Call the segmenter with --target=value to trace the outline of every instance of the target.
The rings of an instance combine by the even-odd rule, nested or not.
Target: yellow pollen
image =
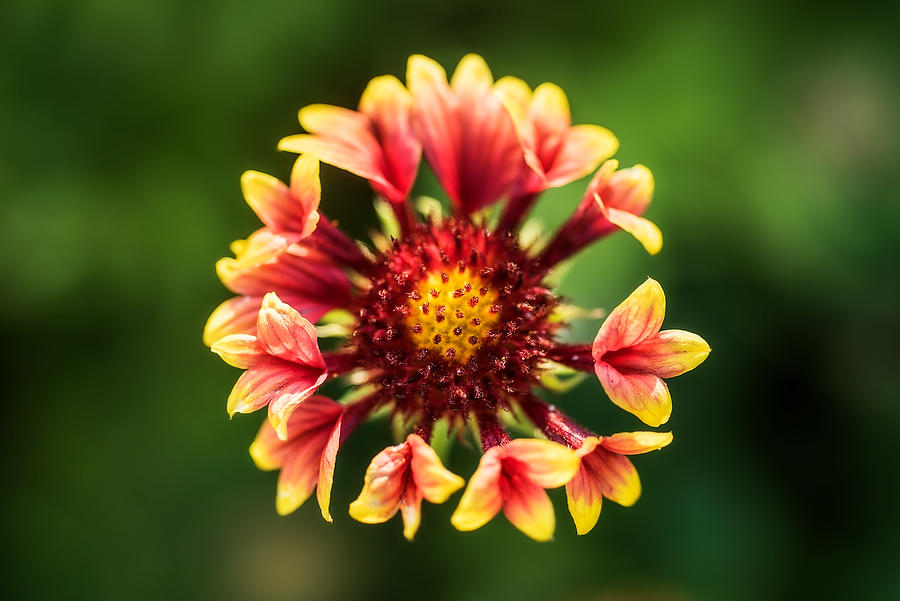
[[[471,273],[468,269],[461,271],[452,269],[445,272],[439,271],[430,273],[419,282],[408,303],[409,312],[405,318],[411,338],[420,347],[435,351],[449,360],[464,362],[473,355],[488,333],[499,320],[501,308],[497,301],[497,293],[484,283],[479,275]]]

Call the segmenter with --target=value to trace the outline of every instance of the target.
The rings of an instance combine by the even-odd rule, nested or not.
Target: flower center
[[[420,348],[430,349],[451,360],[464,362],[474,354],[486,335],[499,319],[501,308],[497,303],[497,293],[483,281],[481,277],[466,268],[446,271],[440,270],[429,272],[417,285],[408,302],[409,312],[404,318],[413,340]]]

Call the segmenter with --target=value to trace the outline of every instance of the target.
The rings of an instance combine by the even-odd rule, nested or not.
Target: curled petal
[[[607,221],[627,232],[640,242],[649,254],[654,255],[660,251],[663,243],[662,234],[658,227],[650,221],[644,218],[622,210],[608,207],[604,204],[599,195],[595,195],[595,199],[603,215]]]
[[[503,499],[500,488],[500,481],[502,469],[501,460],[502,447],[493,447],[484,453],[474,474],[470,479],[457,508],[451,518],[451,524],[460,531],[470,531],[480,528],[497,515],[503,505]]]
[[[295,365],[287,362],[283,362],[290,370],[289,379],[282,384],[280,388],[269,393],[268,398],[268,420],[282,439],[287,438],[287,422],[292,413],[309,397],[314,394],[327,377],[327,370]],[[249,370],[243,375],[245,376],[253,370]]]
[[[400,505],[400,510],[404,526],[403,531],[404,536],[407,540],[412,541],[419,527],[421,520],[421,512],[422,492],[413,487],[407,487],[407,490],[402,499]]]
[[[221,304],[213,311],[204,327],[203,336],[204,345],[210,346],[218,340],[226,336],[234,334],[256,334],[256,325],[259,308],[261,304],[261,297],[239,296],[227,300]]]
[[[623,374],[607,363],[600,362],[595,364],[595,371],[605,392],[614,403],[621,408],[633,414],[646,424],[652,427],[657,427],[667,422],[671,414],[672,408],[671,397],[667,386],[661,378],[651,374]]]
[[[665,296],[659,283],[649,278],[611,312],[600,328],[593,344],[592,352],[595,361],[600,361],[604,353],[632,346],[659,332],[665,313]]]
[[[359,496],[349,507],[350,516],[363,523],[382,523],[394,516],[400,507],[400,502],[406,487],[405,477],[409,469],[410,451],[406,443],[386,448],[373,458],[366,471],[363,488]]]
[[[537,87],[534,91],[529,110],[529,117],[535,126],[537,135],[541,138],[545,139],[555,136],[561,136],[571,125],[571,115],[568,100],[563,90],[555,84],[546,82]]]
[[[618,140],[608,129],[593,125],[577,125],[570,128],[561,135],[561,142],[552,162],[546,174],[548,187],[559,187],[588,175],[592,171],[605,159],[615,153],[618,148]]]
[[[572,450],[565,446],[548,440],[538,439],[516,439],[507,444],[504,448],[504,463],[505,467],[514,461],[515,469],[525,479],[542,488],[555,488],[563,485],[573,477],[579,466],[579,458]]]
[[[325,363],[318,346],[315,326],[303,317],[299,312],[280,300],[276,293],[271,292],[265,295],[259,312],[257,326],[259,341],[268,353],[282,359],[306,366],[324,369]]]
[[[601,446],[611,452],[626,455],[630,455],[641,454],[660,449],[666,446],[672,442],[673,437],[671,432],[631,432],[629,433],[620,433],[609,436],[601,437],[600,442]]]
[[[637,215],[642,214],[650,203],[654,189],[654,181],[651,171],[643,165],[635,165],[635,166],[612,173],[603,188],[596,190],[599,194],[606,206]]]
[[[555,516],[551,500],[543,488],[535,483],[525,480],[516,480],[501,478],[501,487],[504,499],[503,510],[508,520],[521,531],[534,540],[543,542],[551,539],[555,529]]]
[[[227,363],[232,366],[247,369],[258,363],[267,355],[264,348],[260,344],[255,336],[244,334],[233,334],[224,337],[215,342],[211,347],[212,352],[216,353]]]

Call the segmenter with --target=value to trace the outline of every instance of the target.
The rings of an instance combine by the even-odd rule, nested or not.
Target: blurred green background
[[[900,599],[900,464],[897,451],[900,218],[897,169],[900,93],[896,7],[860,1],[848,7],[757,2],[738,7],[715,3],[485,3],[156,1],[152,2],[7,0],[0,7],[0,133],[2,321],[6,375],[2,512],[3,564],[0,591],[5,599],[149,600],[166,598],[266,600],[398,599],[641,600]],[[250,167],[287,177],[292,157],[274,150],[278,138],[298,131],[296,109],[314,101],[354,106],[368,78],[385,72],[403,76],[407,55],[424,51],[449,69],[468,51],[483,53],[497,77],[515,73],[533,85],[552,79],[568,92],[576,121],[604,124],[620,137],[622,165],[645,163],[656,175],[657,193],[648,214],[667,235],[663,253],[653,258],[622,234],[580,255],[562,290],[582,305],[612,307],[651,274],[669,294],[667,325],[701,332],[715,350],[704,367],[672,382],[675,442],[663,452],[637,458],[645,495],[631,510],[607,502],[595,532],[577,538],[558,490],[556,541],[533,544],[501,518],[476,533],[458,534],[447,522],[455,503],[425,507],[422,530],[412,545],[402,539],[399,519],[378,527],[358,525],[345,515],[370,457],[389,442],[385,423],[367,424],[339,455],[332,526],[323,522],[313,501],[286,519],[274,515],[274,474],[256,471],[246,451],[260,418],[224,416],[224,400],[238,373],[210,354],[199,338],[210,309],[228,296],[212,269],[230,242],[258,226],[239,193],[239,174]],[[374,222],[369,189],[353,176],[325,168],[323,207],[359,236]],[[598,383],[588,380],[558,403],[602,433],[640,428],[638,422],[606,401]],[[559,224],[579,200],[583,181],[549,195],[535,213],[549,225]],[[477,455],[457,446],[450,467],[470,475]],[[572,337],[591,339],[597,322],[576,324]]]

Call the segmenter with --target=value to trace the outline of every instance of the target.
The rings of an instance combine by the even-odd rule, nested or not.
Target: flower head
[[[405,537],[412,539],[420,525],[422,500],[441,504],[465,485],[463,479],[447,470],[430,444],[438,424],[462,434],[472,425],[484,452],[450,520],[458,530],[476,530],[500,513],[532,539],[549,540],[556,523],[547,489],[565,487],[579,534],[593,528],[603,495],[627,506],[636,500],[640,485],[627,455],[665,446],[670,434],[638,433],[599,437],[535,395],[556,373],[572,369],[595,374],[613,402],[655,427],[668,419],[671,407],[664,379],[697,366],[710,350],[701,338],[683,331],[660,331],[664,307],[660,286],[650,279],[609,315],[592,345],[563,343],[566,312],[550,281],[555,266],[590,243],[621,229],[635,236],[652,254],[662,245],[658,228],[642,217],[654,189],[650,171],[641,166],[618,170],[614,160],[599,167],[571,218],[545,246],[520,240],[516,230],[541,191],[585,177],[617,149],[618,142],[604,127],[571,124],[567,99],[559,87],[545,82],[532,91],[523,81],[508,77],[495,81],[484,60],[474,54],[464,57],[449,80],[441,65],[418,54],[409,59],[406,84],[391,76],[376,77],[363,92],[357,111],[321,104],[300,109],[299,120],[306,132],[285,137],[278,147],[299,154],[288,183],[251,170],[240,180],[245,198],[264,226],[231,246],[235,256],[220,259],[216,272],[235,296],[214,310],[204,331],[204,341],[228,363],[244,370],[226,403],[229,415],[267,408],[268,416],[250,450],[260,469],[280,469],[276,508],[281,515],[296,510],[315,490],[323,516],[329,521],[331,482],[340,446],[365,419],[386,413],[407,432],[403,441],[376,454],[366,471],[360,496],[350,505],[350,516],[364,523],[381,523],[400,513]],[[382,218],[389,212],[391,236],[376,234],[371,245],[352,240],[321,212],[320,160],[367,179],[381,200]],[[430,211],[420,220],[409,197],[423,155],[449,200],[450,216]],[[532,423],[541,438],[511,439],[504,424],[512,416]],[[339,402],[316,393],[328,378],[357,389]],[[494,225],[481,210],[502,201],[499,221]],[[341,336],[340,343],[319,347],[324,336]]]

